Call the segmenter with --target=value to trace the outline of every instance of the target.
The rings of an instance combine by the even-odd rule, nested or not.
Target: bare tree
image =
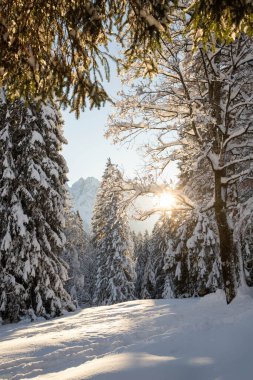
[[[238,278],[238,273],[243,274],[239,248],[233,236],[234,234],[233,221],[231,217],[231,205],[237,202],[237,183],[241,183],[251,174],[253,155],[249,152],[252,148],[253,114],[251,110],[253,103],[252,89],[253,85],[253,51],[252,42],[249,38],[242,35],[233,43],[229,45],[215,43],[215,48],[210,45],[191,52],[191,41],[182,35],[179,26],[174,31],[173,44],[164,42],[162,54],[160,52],[158,75],[153,81],[144,81],[132,84],[129,93],[121,93],[121,98],[116,105],[118,114],[112,115],[107,135],[109,137],[114,136],[114,142],[128,141],[142,133],[148,134],[150,143],[146,145],[146,151],[150,158],[151,165],[163,172],[171,161],[178,161],[181,169],[181,188],[177,189],[176,194],[188,207],[197,209],[201,212],[213,209],[218,229],[222,270],[227,302],[230,303],[236,294],[236,289],[242,279]],[[148,187],[144,191],[153,191],[155,186]],[[141,66],[131,69],[141,71]],[[128,78],[135,74],[130,72]],[[232,193],[234,187],[236,195]]]

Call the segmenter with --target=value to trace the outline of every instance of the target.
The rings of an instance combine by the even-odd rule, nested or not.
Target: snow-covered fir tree
[[[219,254],[219,248],[217,232],[215,230],[215,224],[211,213],[208,215],[201,213],[197,215],[194,213],[188,213],[185,217],[177,220],[178,225],[174,227],[175,235],[171,237],[168,242],[168,248],[166,252],[164,261],[165,263],[163,270],[165,271],[165,283],[163,291],[163,298],[177,298],[197,296],[202,296],[211,292],[215,292],[217,288],[222,287],[221,272]]]
[[[137,283],[139,291],[139,297],[143,299],[150,298],[162,298],[162,294],[163,292],[165,279],[164,262],[165,256],[168,246],[169,240],[172,234],[170,217],[165,212],[159,219],[155,225],[150,237],[146,232],[144,240],[142,250],[137,260],[136,273],[137,271]]]
[[[5,321],[18,321],[22,316],[29,315],[32,319],[36,316],[51,317],[60,315],[64,309],[73,310],[74,306],[69,295],[64,288],[63,283],[68,278],[66,266],[60,255],[66,239],[63,232],[64,222],[64,200],[66,176],[67,169],[63,158],[60,153],[61,146],[65,141],[62,135],[62,123],[58,111],[51,105],[44,105],[40,108],[31,105],[28,109],[19,99],[12,103],[5,98],[5,93],[2,88],[0,102],[0,258],[0,317]]]
[[[155,225],[152,234],[150,244],[150,248],[152,252],[152,260],[154,268],[155,276],[155,298],[162,298],[163,290],[164,290],[165,278],[164,264],[165,256],[168,246],[170,239],[173,239],[174,230],[173,225],[173,218],[168,213],[164,212]]]
[[[137,233],[134,231],[132,231],[131,234],[132,239],[133,243],[134,255],[134,260],[136,263],[138,255],[141,250],[143,237],[141,232]]]
[[[175,298],[176,291],[175,293],[174,279],[177,277],[177,273],[175,273],[176,254],[175,253],[173,241],[172,239],[169,239],[167,243],[168,246],[165,254],[164,261],[164,265],[163,270],[165,274],[164,277],[164,285],[162,294],[162,298],[167,299],[171,298]]]
[[[116,166],[112,164],[109,158],[105,170],[97,197],[92,220],[92,228],[93,236],[92,238],[97,257],[97,275],[94,296],[94,304],[101,305],[110,304],[135,299],[135,275],[133,257],[133,244],[126,214],[122,207],[122,203],[124,199],[124,195],[122,191],[122,175]]]
[[[187,240],[186,244],[188,251],[188,261],[189,283],[189,291],[192,296],[203,296],[209,293],[215,292],[222,285],[221,278],[221,266],[219,256],[219,244],[217,231],[215,231],[215,225],[212,213],[199,213],[196,218],[195,225],[191,237]]]
[[[149,236],[148,231],[145,231],[144,235],[140,234],[137,235],[137,239],[136,239],[134,247],[135,247],[136,264],[135,268],[136,274],[136,294],[138,298],[141,298],[141,294],[144,280],[143,282],[144,273],[148,258],[149,254]]]
[[[167,250],[165,254],[163,271],[165,272],[165,278],[163,291],[162,296],[164,298],[183,298],[191,296],[189,289],[189,285],[188,258],[188,252],[186,244],[189,236],[189,231],[190,219],[184,219],[182,224],[177,226],[175,235],[169,239],[167,244],[168,246]]]
[[[155,298],[156,290],[155,266],[155,264],[153,258],[153,254],[150,243],[151,238],[150,237],[148,233],[146,232],[144,236],[143,247],[143,256],[142,262],[146,264],[145,265],[142,270],[142,272],[140,271],[141,267],[138,269],[137,267],[137,274],[141,275],[139,282],[140,281],[141,282],[140,287],[140,299],[151,299]]]
[[[238,212],[236,216],[235,229],[234,235],[238,242],[240,246],[241,250],[241,257],[242,261],[241,265],[243,268],[245,279],[246,284],[253,287],[253,197],[251,196],[245,201],[241,203],[238,208]]]
[[[86,232],[84,231],[83,222],[78,212],[74,210],[69,193],[67,197],[65,209],[65,218],[66,220],[64,232],[66,237],[66,243],[64,249],[63,257],[69,267],[68,274],[69,278],[65,285],[66,289],[76,303],[80,305],[86,303],[91,303],[92,291],[92,287],[94,279],[94,261],[90,249],[89,238]]]

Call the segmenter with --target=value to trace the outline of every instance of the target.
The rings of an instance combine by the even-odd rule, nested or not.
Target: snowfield
[[[57,379],[61,380],[84,379],[111,380],[253,380],[253,300],[251,291],[241,292],[231,305],[226,306],[224,294],[220,291],[202,298],[175,300],[138,300],[110,306],[96,307],[82,310],[53,320],[0,326],[0,379],[38,379],[42,380]]]

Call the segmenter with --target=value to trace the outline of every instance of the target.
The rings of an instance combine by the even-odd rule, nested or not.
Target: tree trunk
[[[236,269],[236,246],[233,239],[233,231],[229,224],[225,201],[224,196],[225,190],[221,183],[222,173],[220,171],[215,173],[215,213],[218,229],[220,245],[220,253],[222,268],[222,273],[226,298],[228,304],[233,300],[236,295],[237,286]]]

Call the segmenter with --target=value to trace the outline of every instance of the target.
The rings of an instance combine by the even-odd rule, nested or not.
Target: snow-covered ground
[[[0,326],[0,379],[29,379],[34,378],[44,380],[54,379],[61,380],[82,379],[117,380],[253,380],[253,300],[250,293],[241,293],[231,305],[226,305],[222,291],[214,295],[210,295],[201,299],[133,301],[112,306],[86,309],[49,321]]]

